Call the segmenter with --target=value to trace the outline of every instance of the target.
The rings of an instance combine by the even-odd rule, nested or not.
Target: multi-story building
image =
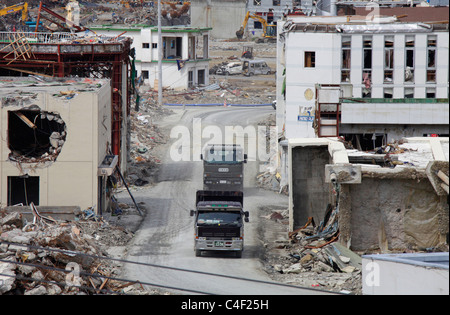
[[[327,136],[364,135],[372,140],[382,136],[387,142],[406,136],[421,136],[429,134],[448,135],[449,42],[448,33],[448,24],[406,23],[389,22],[389,18],[367,22],[364,17],[298,17],[294,20],[280,21],[278,25],[277,110],[277,123],[280,131],[288,138],[302,138]],[[332,89],[338,87],[334,94],[326,89]]]
[[[197,28],[181,26],[164,26],[162,29],[162,57],[163,87],[180,90],[195,86],[209,85],[209,32],[212,28]],[[135,66],[138,73],[138,77],[147,85],[156,86],[158,78],[158,61],[159,57],[158,40],[158,28],[154,26],[137,25],[133,26],[116,26],[106,25],[104,26],[94,26],[90,28],[98,34],[111,36],[112,37],[121,35],[131,37],[133,41],[132,47],[135,51]]]

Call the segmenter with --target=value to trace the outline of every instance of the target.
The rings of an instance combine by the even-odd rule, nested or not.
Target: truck
[[[243,211],[243,191],[208,191],[200,190],[196,192],[196,210],[191,210],[189,214],[195,218],[194,227],[195,231],[194,248],[196,257],[200,257],[203,251],[211,251],[234,252],[237,258],[241,258],[244,247],[244,222],[249,222],[249,211]]]
[[[203,190],[220,191],[243,191],[244,179],[244,165],[247,161],[247,155],[243,153],[243,149],[240,145],[232,144],[210,144],[205,147],[204,153],[200,157],[203,162]]]

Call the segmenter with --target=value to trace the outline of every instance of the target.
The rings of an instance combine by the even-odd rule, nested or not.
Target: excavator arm
[[[25,22],[28,18],[28,3],[23,3],[15,5],[14,5],[0,10],[0,16],[2,16],[17,12],[22,11],[22,22],[25,23]]]
[[[236,32],[236,35],[238,39],[242,39],[244,34],[245,29],[247,25],[249,18],[255,19],[261,23],[263,28],[263,37],[266,38],[276,38],[276,26],[274,25],[269,25],[266,20],[262,17],[254,14],[252,14],[248,11],[245,17],[240,29]]]

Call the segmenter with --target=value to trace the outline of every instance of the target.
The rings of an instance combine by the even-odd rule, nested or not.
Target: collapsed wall
[[[390,251],[443,250],[448,247],[449,220],[448,183],[441,189],[441,183],[435,174],[440,170],[448,182],[448,138],[405,138],[398,144],[392,146],[381,154],[362,152],[350,152],[336,139],[289,139],[289,183],[290,197],[289,204],[291,232],[311,222],[310,217],[319,225],[327,221],[331,208],[338,215],[339,229],[338,227],[339,242],[354,251],[379,251],[385,253]],[[360,163],[350,163],[357,159]]]
[[[342,185],[342,189],[345,193],[341,194],[340,207],[341,214],[340,221],[340,241],[349,245],[351,249],[357,251],[380,250],[381,252],[411,250],[423,250],[438,247],[446,242],[446,235],[448,231],[448,204],[437,195],[424,172],[418,172],[413,169],[401,172],[381,173],[363,171],[361,184],[355,185]]]

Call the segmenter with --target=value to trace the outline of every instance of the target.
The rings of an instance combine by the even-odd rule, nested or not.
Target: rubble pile
[[[278,150],[274,150],[270,156],[268,161],[264,161],[260,166],[260,172],[256,178],[258,187],[264,188],[264,189],[276,191],[282,194],[288,195],[288,185],[281,185],[281,175],[278,171],[279,163],[278,161],[280,157]],[[268,149],[271,148],[271,141],[276,143],[278,146],[278,136],[276,133],[275,135],[276,129],[270,129],[272,128],[276,128],[276,119],[275,114],[271,114],[267,119],[263,121],[258,124],[260,126],[265,126],[266,134],[264,135],[266,139],[266,150],[270,150]]]
[[[21,214],[16,212],[8,213],[0,212],[0,295],[18,294],[31,295],[54,295],[115,294],[149,294],[139,284],[116,280],[120,265],[115,261],[107,259],[106,249],[112,244],[127,244],[133,234],[124,229],[112,226],[98,218],[85,220],[82,214],[74,221],[60,221],[40,215],[32,204],[34,218],[33,222],[27,222]]]
[[[171,114],[171,110],[158,105],[157,98],[152,91],[142,93],[138,112],[135,107],[131,111],[131,127],[130,156],[129,171],[127,175],[127,180],[130,185],[141,186],[150,184],[157,172],[161,161],[156,149],[162,144],[168,143],[168,135],[161,131],[158,126],[153,123],[163,116]]]
[[[288,211],[274,211],[263,217],[272,225],[274,221],[282,226],[284,232],[280,235],[289,236],[282,238],[278,237],[273,241],[265,243],[266,253],[265,269],[275,280],[305,287],[355,294],[362,294],[361,279],[362,260],[360,256],[337,242],[339,234],[337,227],[338,209],[329,209],[327,219],[316,226],[312,217],[303,227],[287,234],[288,216]]]
[[[196,105],[200,104],[205,105],[222,105],[226,106],[239,105],[246,105],[265,104],[270,105],[275,98],[272,89],[268,88],[266,89],[259,87],[252,88],[230,79],[219,78],[215,80],[210,80],[213,82],[209,86],[196,88],[192,90],[176,91],[168,91],[164,96],[164,100],[166,104],[189,105]]]

